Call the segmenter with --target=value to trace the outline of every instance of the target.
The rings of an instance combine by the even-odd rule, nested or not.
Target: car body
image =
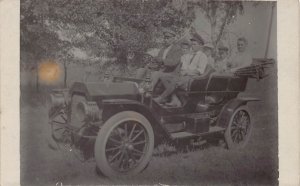
[[[67,90],[54,90],[50,96],[52,104],[49,109],[49,119],[51,134],[51,140],[57,144],[69,144],[73,148],[80,151],[82,159],[95,158],[98,170],[108,177],[113,177],[134,175],[145,169],[152,155],[154,147],[164,141],[179,147],[182,142],[224,138],[228,149],[240,148],[245,146],[250,138],[252,130],[252,118],[247,106],[247,102],[260,101],[256,98],[238,96],[240,92],[244,92],[249,78],[255,78],[260,79],[265,77],[265,68],[272,62],[263,58],[258,64],[243,68],[233,73],[212,73],[199,77],[191,78],[186,89],[176,91],[176,95],[181,102],[182,106],[170,107],[156,102],[152,99],[160,93],[157,87],[151,92],[146,88],[150,81],[141,79],[121,77],[112,77],[111,81],[97,82],[92,83],[76,82]]]

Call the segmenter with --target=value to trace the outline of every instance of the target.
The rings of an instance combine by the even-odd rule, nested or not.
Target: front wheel
[[[103,174],[109,177],[130,176],[134,175],[142,171],[147,165],[152,155],[154,146],[154,135],[152,127],[149,121],[142,115],[136,112],[130,111],[125,111],[118,113],[108,119],[100,130],[96,139],[95,146],[95,157],[97,166]]]
[[[225,140],[227,144],[228,149],[236,149],[243,148],[248,142],[250,138],[252,131],[253,126],[252,125],[250,112],[246,106],[242,106],[235,110],[235,111],[232,115],[227,128],[225,132]]]

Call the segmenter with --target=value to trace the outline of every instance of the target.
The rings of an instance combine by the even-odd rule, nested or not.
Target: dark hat
[[[220,43],[218,46],[218,50],[223,50],[228,51],[229,49],[227,45],[226,44]]]
[[[204,40],[203,39],[199,34],[195,33],[191,36],[193,37],[189,40],[194,41],[195,41],[202,45],[204,44]]]
[[[185,45],[190,46],[190,42],[185,39],[181,41],[180,44],[181,45]]]
[[[175,37],[176,35],[176,34],[173,30],[167,29],[163,29],[163,35],[168,36]]]
[[[205,43],[203,47],[206,48],[214,49],[214,45],[213,47],[212,43]]]

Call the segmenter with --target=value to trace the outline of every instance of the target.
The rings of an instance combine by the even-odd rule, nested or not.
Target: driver
[[[197,76],[204,74],[206,68],[208,63],[208,59],[206,55],[202,52],[204,42],[200,35],[196,34],[194,34],[190,41],[191,41],[192,53],[188,53],[186,54],[181,57],[181,68],[180,73],[160,77],[160,79],[163,84],[165,88],[165,90],[161,95],[156,98],[154,98],[155,101],[162,104],[167,102],[167,97],[171,95],[177,87],[180,88],[185,89],[186,86],[189,81],[192,77]]]
[[[180,59],[182,55],[182,51],[180,46],[176,41],[176,33],[173,31],[169,29],[164,29],[163,32],[164,45],[162,49],[158,52],[158,56],[156,58],[157,61],[165,67],[162,70],[153,72],[151,75],[152,84],[153,86],[157,83],[160,76],[163,76],[164,73],[169,73],[175,71],[176,68],[180,62]],[[136,78],[140,79],[145,77],[149,72],[148,66],[144,67],[146,68],[142,68],[138,69]]]

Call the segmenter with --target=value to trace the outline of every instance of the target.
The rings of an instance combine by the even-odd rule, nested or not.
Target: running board
[[[174,139],[185,138],[189,137],[198,136],[192,133],[183,131],[184,132],[171,133],[171,137]]]
[[[213,133],[225,131],[225,128],[224,128],[217,126],[213,126],[215,127],[210,127],[210,128],[208,132],[200,133],[196,134],[184,131],[182,132],[171,133],[172,140],[173,139],[181,139],[185,138],[194,137],[205,135]]]

